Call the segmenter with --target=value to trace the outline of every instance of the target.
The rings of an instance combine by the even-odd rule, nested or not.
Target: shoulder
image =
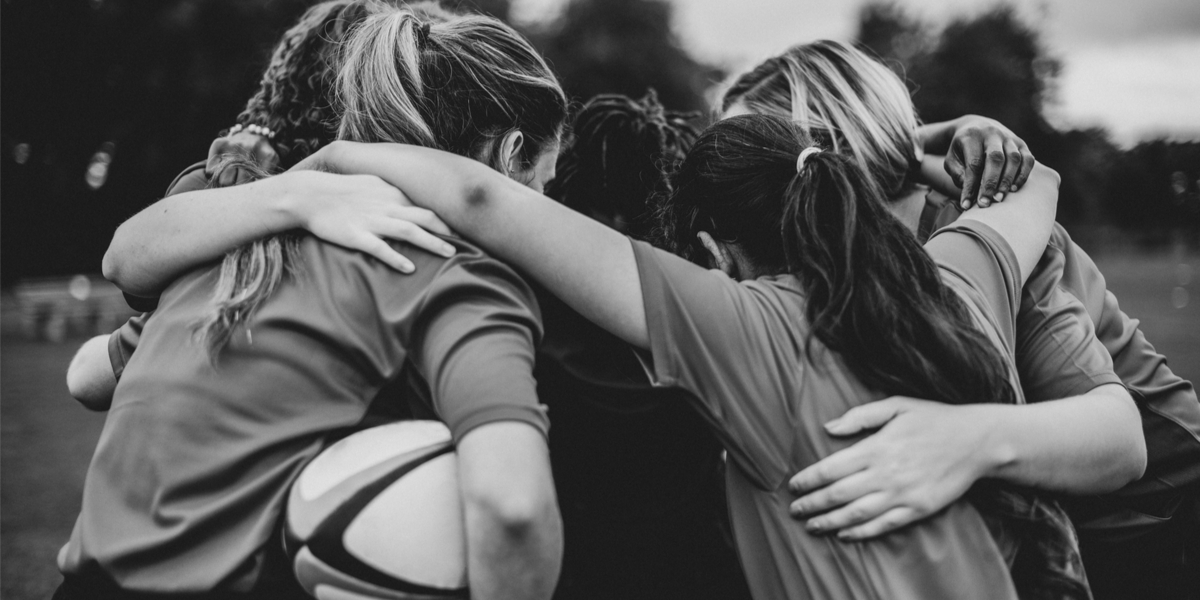
[[[540,312],[534,291],[513,268],[489,255],[476,245],[456,237],[441,236],[455,247],[457,253],[449,258],[435,255],[405,243],[393,241],[392,246],[411,260],[417,269],[408,275],[395,270],[371,256],[322,241],[309,234],[302,238],[301,245],[305,263],[302,268],[313,271],[319,285],[345,285],[350,288],[366,287],[379,302],[394,303],[419,303],[421,310],[439,309],[451,304],[491,305],[522,313],[540,322]]]

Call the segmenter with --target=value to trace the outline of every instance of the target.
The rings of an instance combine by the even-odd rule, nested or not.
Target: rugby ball
[[[358,432],[330,445],[305,467],[291,489],[286,509],[284,540],[299,584],[317,600],[339,600],[439,598],[468,598],[465,537],[456,462],[449,430],[437,421],[401,421]]]

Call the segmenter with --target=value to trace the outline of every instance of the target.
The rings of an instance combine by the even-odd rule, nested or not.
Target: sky
[[[1008,0],[1030,24],[1036,24],[1050,53],[1064,63],[1048,116],[1059,127],[1105,126],[1119,144],[1128,145],[1152,136],[1200,140],[1200,0]],[[793,44],[823,38],[849,40],[854,33],[858,11],[867,0],[672,0],[675,7],[675,30],[686,47],[698,57],[737,72]],[[974,15],[995,5],[997,0],[898,0],[912,14],[939,26],[956,17]],[[517,0],[518,15],[550,15],[565,0]]]

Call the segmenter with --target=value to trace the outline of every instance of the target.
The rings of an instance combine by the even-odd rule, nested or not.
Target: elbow
[[[112,282],[124,291],[126,291],[121,281],[121,273],[115,253],[111,244],[103,256],[101,268],[102,274],[105,279]]]
[[[1030,175],[1031,178],[1038,178],[1046,181],[1053,186],[1056,190],[1060,188],[1061,184],[1061,175],[1055,170],[1039,162],[1034,167]]]
[[[497,532],[507,543],[520,545],[527,541],[544,539],[546,535],[560,520],[557,503],[553,493],[535,488],[515,489],[504,489],[479,490],[478,493],[467,492],[465,500],[470,511],[489,523],[489,530]]]
[[[1143,477],[1148,463],[1147,447],[1139,409],[1127,390],[1120,388],[1105,391],[1113,402],[1121,407],[1113,412],[1116,418],[1115,423],[1119,428],[1119,434],[1112,439],[1121,441],[1113,445],[1112,468],[1105,492],[1115,491]]]
[[[67,377],[67,385],[69,394],[85,408],[92,411],[100,412],[108,409],[111,402],[111,395],[99,389],[84,377],[73,370],[69,370]]]

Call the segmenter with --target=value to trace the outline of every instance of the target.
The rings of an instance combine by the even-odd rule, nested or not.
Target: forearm
[[[198,265],[219,259],[229,251],[254,240],[299,226],[288,207],[287,190],[290,181],[285,175],[243,185],[184,193],[162,199],[123,223],[117,230],[103,260],[103,275],[123,290],[134,295],[152,296],[157,294],[179,275]]]
[[[399,188],[416,204],[434,211],[453,229],[506,262],[515,265],[590,320],[636,346],[649,347],[640,281],[631,245],[623,235],[548,198],[500,174],[481,163],[455,155],[419,147],[394,144],[358,144],[339,142],[321,150],[333,164],[327,165],[337,172],[374,175]]]
[[[519,422],[499,422],[481,426],[465,435],[458,447],[467,539],[469,582],[472,598],[479,600],[549,598],[555,587],[561,565],[562,547],[562,524],[555,497],[544,438],[533,428]]]
[[[917,129],[917,135],[919,142],[926,153],[941,155],[945,155],[948,151],[955,132],[962,117],[953,120],[935,123],[921,124]]]
[[[938,192],[952,198],[958,198],[962,191],[945,171],[945,156],[926,154],[922,160],[920,171],[920,178],[922,182]]]
[[[979,410],[978,417],[989,422],[985,476],[1044,490],[1077,494],[1095,494],[1113,491],[1142,476],[1146,462],[1146,449],[1137,408],[1127,391],[1116,385],[1106,385],[1079,396],[1019,406],[975,405]]]

